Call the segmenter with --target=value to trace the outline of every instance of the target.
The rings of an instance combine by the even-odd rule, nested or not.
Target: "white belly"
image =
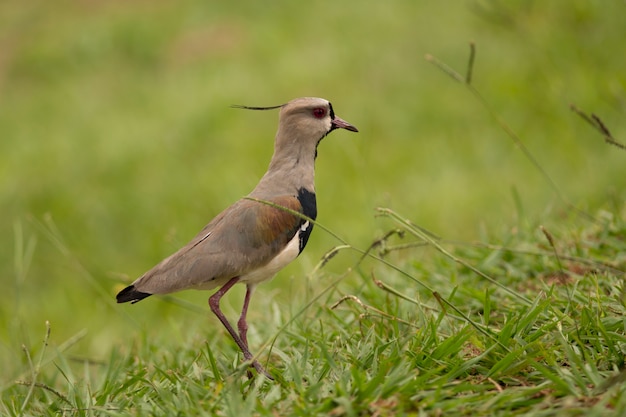
[[[248,273],[240,277],[240,282],[244,283],[255,284],[271,279],[276,273],[282,269],[296,258],[301,250],[299,249],[300,243],[300,234],[298,231],[292,239],[282,251],[267,264],[264,266]],[[307,221],[305,225],[309,225]]]

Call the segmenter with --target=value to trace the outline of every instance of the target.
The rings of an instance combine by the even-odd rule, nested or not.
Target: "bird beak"
[[[341,128],[354,132],[358,132],[358,129],[354,126],[344,120],[340,118],[335,116],[335,118],[331,121],[332,129]]]

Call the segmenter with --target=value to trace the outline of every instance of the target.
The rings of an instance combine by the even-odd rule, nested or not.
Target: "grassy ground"
[[[600,117],[615,139],[625,141],[626,57],[622,52],[624,4],[582,1],[541,3],[480,1],[454,5],[397,1],[364,5],[360,2],[274,3],[241,2],[236,5],[188,0],[180,2],[7,2],[0,4],[0,201],[2,211],[0,265],[0,381],[2,414],[11,415],[556,415],[611,415],[626,411],[623,382],[625,339],[623,278],[626,267],[625,152],[604,142],[605,136],[570,109],[570,104]],[[252,188],[268,164],[277,116],[229,109],[230,104],[273,105],[304,94],[330,98],[338,115],[359,127],[358,136],[336,131],[322,143],[316,168],[320,224],[300,259],[258,290],[249,312],[251,346],[277,380],[247,379],[236,348],[208,310],[205,293],[187,292],[123,307],[113,302],[116,291],[191,238],[211,217]],[[477,47],[471,85],[457,82],[444,64],[465,77],[471,40]],[[228,316],[235,318],[244,293],[238,288],[223,301]],[[335,245],[343,249],[322,266],[319,260]]]

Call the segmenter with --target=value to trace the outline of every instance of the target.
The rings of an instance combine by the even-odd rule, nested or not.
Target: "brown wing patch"
[[[302,208],[300,203],[296,197],[288,196],[280,196],[267,201],[269,201],[279,207],[274,207],[267,204],[257,203],[262,206],[257,209],[256,226],[255,230],[259,239],[259,244],[286,244],[296,233],[301,222],[301,218],[280,207],[298,212],[302,212]]]

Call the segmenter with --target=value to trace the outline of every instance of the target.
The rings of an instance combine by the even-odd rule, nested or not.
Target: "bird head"
[[[344,129],[354,132],[358,132],[357,128],[339,117],[335,114],[331,103],[327,99],[311,97],[305,97],[292,100],[285,104],[267,107],[234,106],[232,107],[255,110],[263,110],[280,109],[278,131],[276,137],[276,148],[291,148],[295,146],[304,149],[312,149],[316,151],[317,146],[322,139],[335,129]]]

